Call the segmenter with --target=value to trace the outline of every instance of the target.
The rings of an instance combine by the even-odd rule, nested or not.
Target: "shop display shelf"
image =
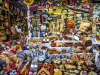
[[[78,11],[86,13],[90,13],[90,11],[82,10],[83,9],[78,9],[67,6],[67,8],[71,9],[72,10]]]

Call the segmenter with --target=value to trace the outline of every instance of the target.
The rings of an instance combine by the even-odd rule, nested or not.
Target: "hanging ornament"
[[[28,6],[32,5],[34,1],[35,0],[24,0],[24,4],[26,4]]]
[[[73,20],[68,20],[67,22],[66,20],[66,25],[69,27],[74,27],[74,25]]]

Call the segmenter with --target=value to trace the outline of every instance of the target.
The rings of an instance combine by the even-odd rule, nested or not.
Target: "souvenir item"
[[[60,64],[61,63],[60,58],[59,56],[56,56],[54,62],[52,63],[56,64]]]
[[[91,37],[84,37],[83,40],[86,41],[91,40]]]
[[[57,42],[56,45],[56,47],[62,47],[62,42]]]
[[[87,53],[90,51],[88,50],[75,50],[76,53],[85,53],[83,52]]]
[[[82,0],[83,3],[90,1],[88,0]]]
[[[99,67],[100,69],[100,60],[99,55],[100,57],[100,52],[99,49],[96,53],[95,58],[95,63],[98,69]]]
[[[5,41],[7,38],[5,34],[4,33],[1,37],[0,35],[0,40],[3,41]]]
[[[11,31],[13,34],[14,36],[16,33],[16,28],[13,28],[12,26]]]
[[[49,47],[44,46],[41,47],[42,50],[45,50]]]
[[[60,67],[59,65],[60,71],[65,71],[64,65],[60,65]]]
[[[87,46],[85,47],[92,46],[92,41],[90,40],[86,41],[85,42],[85,46]]]
[[[52,42],[51,45],[51,47],[56,47],[56,43]]]
[[[39,61],[41,62],[45,60],[46,58],[45,54],[41,51],[39,53]]]
[[[88,73],[90,74],[88,75],[96,75],[98,74],[92,71]]]
[[[100,24],[96,24],[96,36],[97,34],[96,40],[99,41],[100,35]]]
[[[66,26],[70,27],[74,27],[74,24],[72,20],[68,20],[67,22],[66,20]]]
[[[46,25],[41,25],[41,31],[45,31],[46,29]]]
[[[81,70],[80,75],[85,75],[83,74],[88,75],[87,72],[88,71],[82,71]]]
[[[5,61],[7,65],[6,70],[8,73],[10,70],[10,62],[11,62],[8,56],[6,54],[2,57],[4,58],[0,58]]]
[[[84,64],[84,61],[81,60],[77,62],[79,66]]]
[[[74,65],[65,64],[66,69],[76,69],[76,66]]]
[[[28,72],[27,71],[27,67],[29,64],[29,62],[27,62],[23,67],[20,72],[20,74],[24,74],[24,71]],[[26,74],[26,73],[25,72],[25,74]]]
[[[72,73],[64,72],[65,75],[70,75]]]
[[[96,42],[100,42],[100,39],[97,35],[96,38]]]
[[[2,24],[0,27],[1,30],[5,29],[5,28]]]
[[[47,11],[48,14],[52,14],[53,13],[53,9],[51,5],[51,3],[49,3],[49,7]]]
[[[67,50],[62,50],[62,53],[65,54],[67,53]]]
[[[0,5],[4,2],[1,0],[0,3]]]
[[[3,68],[3,65],[0,63],[0,71],[2,71]],[[1,62],[1,61],[0,61]]]
[[[73,43],[69,42],[64,42],[64,47],[73,46]]]
[[[33,4],[34,0],[24,0],[24,4],[28,5],[28,6]]]
[[[88,60],[85,62],[87,66],[92,66],[94,64],[89,60]]]
[[[7,11],[8,11],[8,4],[6,0],[5,0],[3,6],[2,10],[3,9]]]
[[[54,13],[56,15],[61,15],[62,8],[61,10],[62,7],[57,7]]]
[[[55,23],[53,22],[51,22],[49,26],[50,26],[50,32],[55,32],[56,27],[55,29]]]
[[[64,25],[65,25],[64,21],[64,17],[62,15],[62,19],[60,25],[60,32],[63,32],[64,30]]]
[[[9,74],[14,75],[43,75],[99,75],[95,70],[99,69],[100,67],[99,53],[100,53],[99,49],[96,51],[94,45],[97,47],[97,44],[99,44],[99,30],[100,32],[99,21],[100,16],[98,11],[99,7],[99,4],[91,3],[87,0],[82,0],[82,4],[79,0],[76,3],[76,0],[37,0],[39,1],[33,0],[24,0],[23,2],[29,7],[29,11],[26,10],[26,6],[24,9],[23,5],[18,5],[20,2],[20,0],[16,2],[12,0],[9,4],[9,1],[5,0],[1,0],[0,3],[1,8],[0,9],[0,25],[1,23],[0,30],[0,64],[2,63],[2,65],[0,65],[0,73],[2,75],[4,74],[3,69],[5,69]],[[26,34],[27,30],[27,26],[26,22],[27,18],[30,20],[28,21],[30,24],[28,28],[29,28],[29,35]],[[11,33],[12,33],[10,38],[10,31],[8,26],[10,23]],[[93,18],[95,19],[90,18],[92,15],[92,11],[93,12]],[[10,11],[9,12],[8,7],[10,7]],[[93,11],[93,7],[95,7],[94,12]],[[9,43],[5,41],[10,40]],[[95,64],[94,61],[94,56],[95,58]],[[93,27],[95,27],[93,32]],[[96,52],[96,56],[95,57],[95,52]],[[94,26],[90,25],[93,24]],[[6,67],[3,66],[6,65]],[[18,3],[17,5],[15,4]],[[29,15],[28,17],[26,16]],[[10,22],[7,21],[9,20]],[[93,33],[93,38],[92,36]],[[49,63],[46,62],[48,61]]]
[[[7,75],[8,75],[7,71],[3,70],[1,72],[0,70],[0,75],[4,75],[2,74]]]
[[[5,20],[4,26],[5,25],[7,28],[8,26],[8,20]]]
[[[54,50],[49,51],[49,54],[60,54],[60,51],[54,49]]]
[[[79,30],[84,33],[90,33],[91,31],[91,24],[86,22],[82,22],[80,25],[80,26]]]
[[[10,35],[10,32],[7,28],[6,33],[6,35]]]
[[[60,64],[60,60],[55,60],[54,63],[56,64]]]
[[[51,42],[57,40],[57,38],[55,37],[51,37],[49,38]]]
[[[62,75],[62,72],[58,69],[54,69],[54,75]]]
[[[50,65],[48,63],[44,63],[43,68],[41,68],[37,75],[50,75],[49,68],[50,70]]]
[[[60,28],[59,21],[58,19],[56,23],[57,23],[57,30],[56,28],[57,32],[58,32]]]

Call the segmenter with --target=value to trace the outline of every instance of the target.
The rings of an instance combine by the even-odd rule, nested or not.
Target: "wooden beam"
[[[6,0],[8,1],[8,20],[9,30],[11,26],[10,21],[10,0]]]

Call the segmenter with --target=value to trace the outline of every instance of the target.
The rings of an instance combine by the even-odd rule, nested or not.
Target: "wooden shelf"
[[[71,7],[67,7],[69,6],[66,7],[72,10],[83,12],[88,13],[90,13],[90,11],[87,11],[79,9],[75,9]]]

